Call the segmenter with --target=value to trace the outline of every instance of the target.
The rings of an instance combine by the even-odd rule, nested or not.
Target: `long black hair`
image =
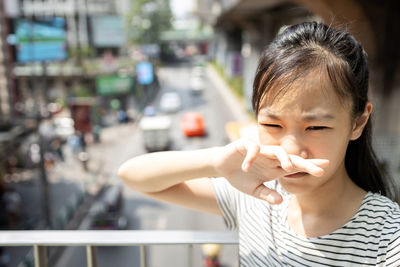
[[[368,85],[369,71],[365,53],[360,43],[344,29],[336,29],[319,22],[305,22],[287,28],[263,51],[254,79],[252,105],[257,115],[261,104],[265,97],[275,97],[284,92],[288,85],[300,77],[314,70],[318,67],[327,74],[332,85],[341,99],[346,100],[351,100],[352,106],[352,119],[356,118],[363,113],[368,99]],[[346,152],[345,161],[346,170],[353,181],[366,191],[376,192],[389,197],[394,197],[391,192],[391,188],[379,167],[378,161],[371,144],[371,134],[372,130],[371,119],[369,119],[360,137],[356,140],[350,141]]]

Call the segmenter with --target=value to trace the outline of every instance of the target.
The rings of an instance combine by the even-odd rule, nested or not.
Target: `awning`
[[[231,9],[227,10],[220,15],[217,20],[215,26],[221,26],[226,23],[233,21],[237,21],[260,12],[265,11],[263,10],[274,8],[288,3],[288,0],[242,0],[235,4]]]

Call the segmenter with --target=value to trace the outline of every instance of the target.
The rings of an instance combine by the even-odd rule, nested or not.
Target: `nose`
[[[283,147],[288,154],[296,155],[304,158],[308,158],[308,154],[307,150],[301,141],[300,138],[293,135],[286,135],[288,136],[284,136],[281,140],[280,146]]]

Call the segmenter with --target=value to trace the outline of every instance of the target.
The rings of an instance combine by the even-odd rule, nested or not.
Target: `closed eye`
[[[267,127],[277,128],[281,128],[281,126],[276,124],[262,124],[262,126]]]
[[[309,126],[311,127],[307,127],[307,130],[322,130],[329,129],[329,127],[323,126]]]

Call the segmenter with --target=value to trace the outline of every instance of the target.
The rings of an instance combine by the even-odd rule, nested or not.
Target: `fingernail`
[[[320,168],[321,167],[327,167],[329,164],[330,163],[329,160],[323,159],[322,159],[317,162]]]
[[[284,170],[285,169],[287,171],[291,171],[293,169],[293,165],[289,163],[285,164]]]
[[[324,170],[321,168],[317,168],[313,170],[314,175],[320,177],[318,176],[322,176],[324,174]]]
[[[242,168],[242,170],[247,171],[249,167],[249,163],[243,163]]]

